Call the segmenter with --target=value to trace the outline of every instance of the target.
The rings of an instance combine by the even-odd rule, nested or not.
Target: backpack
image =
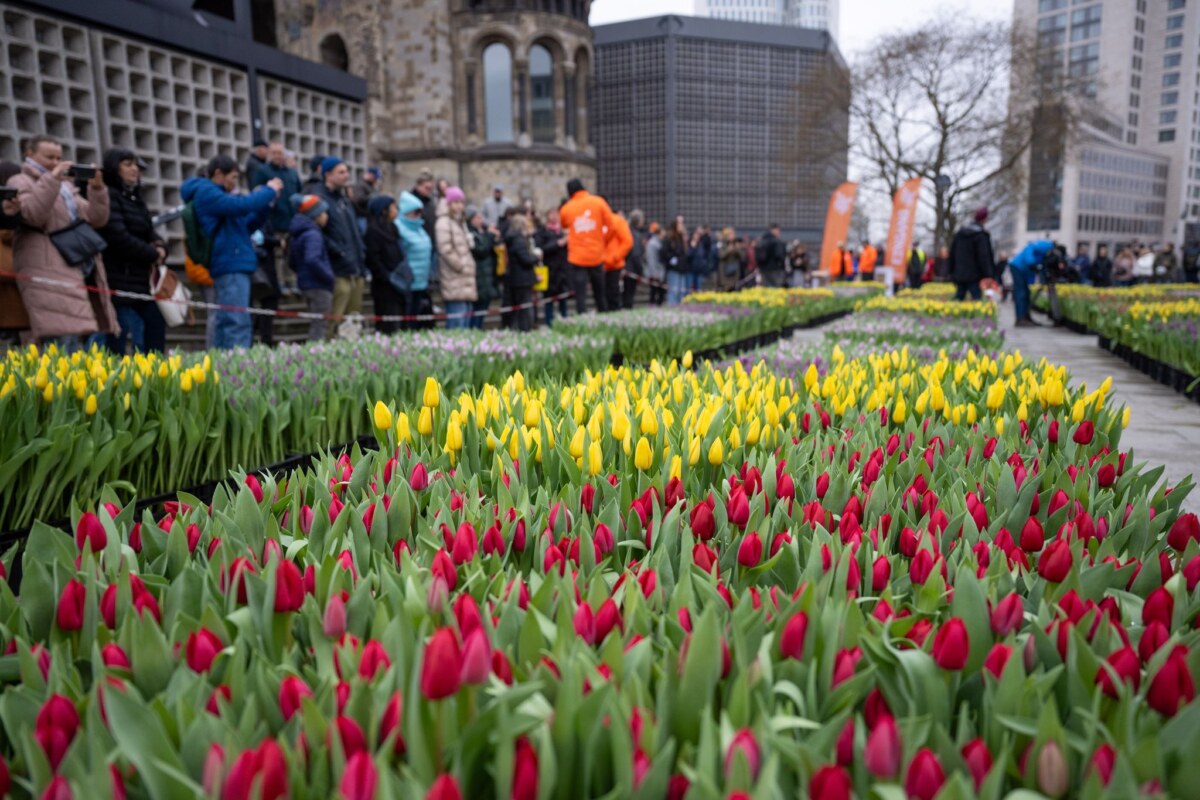
[[[194,203],[190,201],[183,206],[180,216],[183,223],[185,238],[185,267],[188,278],[197,284],[210,286],[214,283],[208,270],[213,255],[213,239],[207,233],[199,222]]]

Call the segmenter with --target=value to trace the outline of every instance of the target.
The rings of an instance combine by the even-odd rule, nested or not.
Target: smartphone
[[[0,186],[0,200],[12,200],[17,198],[18,194],[18,189],[7,186]]]
[[[96,173],[96,168],[88,166],[73,165],[67,174],[72,178],[81,181],[88,181],[92,179]]]

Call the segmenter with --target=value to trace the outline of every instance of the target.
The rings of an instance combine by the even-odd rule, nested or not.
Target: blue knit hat
[[[339,165],[344,163],[343,160],[335,156],[329,156],[322,160],[321,165],[321,172],[323,176],[329,173]]]
[[[396,202],[393,197],[385,195],[380,195],[371,199],[368,204],[368,212],[371,217],[382,216],[392,204]]]

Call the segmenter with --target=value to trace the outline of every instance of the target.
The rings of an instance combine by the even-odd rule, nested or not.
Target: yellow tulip
[[[426,436],[431,435],[433,428],[432,409],[428,406],[423,406],[418,420],[418,431],[421,435]]]
[[[393,424],[392,413],[382,401],[377,401],[374,407],[373,415],[375,428],[380,431],[390,430]]]
[[[447,428],[445,446],[447,450],[454,452],[460,451],[463,446],[463,434],[460,422],[456,414],[451,417]]]
[[[180,378],[180,385],[183,392],[187,393],[191,391],[193,387],[192,377],[190,372],[184,372]]]
[[[694,360],[692,351],[688,349],[685,353],[682,360],[682,366],[686,369],[691,369],[693,365],[693,360]]]
[[[88,416],[93,416],[97,410],[97,397],[93,394],[88,394],[85,404],[85,414]]]
[[[538,400],[531,400],[525,407],[523,418],[524,424],[528,427],[532,428],[538,426],[541,416]]]
[[[681,468],[682,464],[680,455],[675,455],[671,457],[669,472],[669,479],[681,479]]]
[[[897,424],[901,424],[906,420],[907,414],[907,407],[903,394],[897,395],[895,406],[893,410],[892,417],[893,422]]]
[[[636,467],[642,471],[647,471],[653,466],[653,450],[647,438],[643,436],[638,440],[635,452],[634,462]]]
[[[621,440],[625,438],[629,431],[630,425],[630,421],[625,413],[618,411],[613,414],[611,433],[614,439]]]
[[[1001,380],[997,380],[992,383],[987,392],[986,401],[988,409],[993,411],[999,409],[1003,403],[1005,392],[1005,385]]]
[[[1123,411],[1122,416],[1122,429],[1127,428],[1129,424],[1131,415],[1131,408],[1127,406]]]
[[[578,459],[582,457],[584,449],[585,439],[585,429],[582,427],[578,427],[572,437],[569,447],[569,452],[572,457]]]
[[[45,366],[41,366],[38,370],[35,378],[34,385],[38,390],[42,390],[49,384],[49,377],[48,372]]]
[[[708,460],[711,465],[717,466],[722,464],[724,460],[724,449],[720,437],[716,437],[712,443],[708,451]]]
[[[651,408],[647,405],[643,410],[641,415],[639,428],[642,435],[656,435],[658,431],[658,420]]]
[[[804,375],[804,384],[807,392],[811,394],[819,381],[819,375],[815,365],[810,363]]]
[[[408,415],[404,412],[398,412],[395,421],[395,425],[397,440],[403,442],[411,442],[411,436],[410,425]]]
[[[996,431],[998,435],[1003,435],[1005,425],[1004,424],[1005,421],[1003,417],[996,417],[995,423]]]
[[[437,380],[431,376],[426,378],[423,394],[423,405],[428,408],[437,408],[440,402],[440,387]]]
[[[51,402],[54,397],[54,389],[53,384],[47,384],[43,391],[43,399],[47,402]]]
[[[699,463],[701,452],[701,439],[698,437],[691,437],[688,448],[688,460],[689,466],[693,466]]]
[[[588,474],[594,476],[602,474],[603,466],[603,455],[600,442],[596,441],[592,441],[588,448]]]
[[[129,410],[131,403],[131,398],[130,393],[126,392],[123,398],[124,409],[127,411]]]

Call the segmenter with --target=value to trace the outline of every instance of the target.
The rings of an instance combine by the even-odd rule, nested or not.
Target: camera
[[[73,165],[68,172],[68,176],[78,181],[88,181],[94,178],[97,171],[96,167]]]
[[[11,200],[16,199],[18,195],[18,191],[16,188],[7,186],[0,186],[0,200]]]

